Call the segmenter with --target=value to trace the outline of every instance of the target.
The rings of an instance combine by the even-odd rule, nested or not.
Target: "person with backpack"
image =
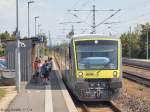
[[[52,69],[52,57],[51,57],[49,58],[48,59],[48,67],[50,73]]]
[[[43,77],[43,84],[47,84],[48,79],[49,75],[48,63],[46,59],[45,62],[42,67],[41,70]]]

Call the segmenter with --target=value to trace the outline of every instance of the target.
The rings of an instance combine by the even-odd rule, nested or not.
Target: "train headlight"
[[[114,71],[113,74],[114,77],[117,77],[117,71]]]
[[[95,40],[94,43],[97,44],[98,44],[98,40]]]
[[[78,74],[79,78],[83,78],[83,72],[79,72]]]

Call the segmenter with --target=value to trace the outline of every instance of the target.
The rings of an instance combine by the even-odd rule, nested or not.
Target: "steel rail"
[[[150,87],[150,78],[146,77],[142,77],[142,75],[138,74],[139,75],[125,71],[123,71],[123,77],[136,82],[144,85],[148,87]]]
[[[82,104],[82,106],[83,112],[91,112],[86,104]]]
[[[146,70],[150,71],[150,67],[139,66],[135,64],[125,64],[127,63],[123,64],[123,66],[127,66],[136,68]]]
[[[109,102],[111,107],[114,111],[115,112],[124,112],[119,108],[118,108],[117,104],[112,101]]]
[[[117,105],[116,103],[113,102],[114,101],[104,102],[104,108],[108,108],[112,110],[112,112],[124,112]],[[92,109],[90,110],[89,107],[91,107],[92,108],[92,106],[90,106],[90,104],[93,105],[93,102],[90,102],[90,104],[82,103],[80,104],[83,112],[92,112]],[[103,107],[93,106],[95,108],[96,107],[97,108],[97,111],[102,111],[103,110]],[[94,103],[94,105],[96,105],[97,103]],[[101,102],[102,103],[102,102]],[[88,106],[89,105],[89,106]]]

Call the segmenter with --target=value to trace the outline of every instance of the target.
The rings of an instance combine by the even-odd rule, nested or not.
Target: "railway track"
[[[136,82],[146,86],[149,87],[150,87],[150,75],[144,75],[144,72],[150,72],[150,68],[140,66],[129,64],[123,64],[128,67],[132,67],[138,69],[142,71],[143,69],[143,72],[132,71],[128,70],[123,70],[123,77]]]
[[[123,73],[123,77],[131,80],[146,86],[149,87],[150,87],[150,78],[143,77],[140,75],[135,74],[127,72],[124,71]]]
[[[91,102],[87,103],[83,103],[79,104],[81,105],[81,108],[82,112],[123,112],[112,102]]]
[[[150,67],[136,66],[138,65],[130,64],[123,64],[123,66],[127,66],[136,68],[146,70],[150,71]]]

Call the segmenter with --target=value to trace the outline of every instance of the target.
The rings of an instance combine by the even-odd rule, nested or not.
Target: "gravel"
[[[120,97],[119,97],[114,101],[119,105],[120,105],[121,108],[126,112],[150,112],[150,102],[148,102],[144,101],[142,97],[141,96],[137,97],[138,96],[132,96],[128,94],[125,90],[123,90],[120,95]]]

